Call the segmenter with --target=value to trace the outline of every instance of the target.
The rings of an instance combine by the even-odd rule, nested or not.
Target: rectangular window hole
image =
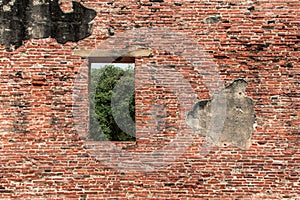
[[[100,60],[94,59],[89,59],[89,100],[90,104],[89,117],[89,141],[136,141],[135,132],[136,132],[135,121],[135,74],[134,70],[135,66],[134,59],[128,58],[120,58],[121,62],[107,63],[105,59]]]

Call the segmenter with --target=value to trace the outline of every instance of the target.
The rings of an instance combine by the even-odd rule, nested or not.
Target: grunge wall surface
[[[0,55],[0,141],[0,199],[300,199],[300,131],[299,127],[300,101],[300,4],[298,0],[240,1],[204,0],[188,1],[154,0],[119,0],[115,1],[85,0],[80,2],[84,7],[95,10],[97,14],[92,23],[92,34],[84,39],[80,37],[59,43],[50,33],[46,38],[24,37],[22,42],[6,44],[1,38]],[[74,87],[82,70],[87,72],[87,56],[94,50],[104,50],[125,49],[124,44],[130,51],[130,45],[151,51],[147,56],[136,55],[136,143],[128,143],[87,142],[83,135],[87,134],[88,112],[88,77],[83,76],[81,86],[86,93],[79,106],[82,110],[83,120],[77,120],[74,111]],[[206,146],[205,137],[191,131],[187,126],[183,114],[188,112],[199,99],[209,99],[216,92],[220,82],[229,85],[234,79],[244,79],[248,84],[244,93],[253,100],[256,124],[249,148],[243,149],[233,146]],[[181,101],[180,94],[170,88],[185,89],[184,81],[189,84],[195,93],[193,103]],[[198,69],[190,64],[193,57],[203,56],[217,67],[207,72],[205,65]],[[173,32],[178,37],[182,37],[185,45],[177,47],[174,39],[159,38]],[[59,5],[65,13],[72,13],[72,2],[64,1]],[[130,168],[137,160],[144,159],[137,171]],[[147,66],[166,71],[152,71],[156,76],[150,76]],[[133,155],[132,163],[124,163],[128,154]],[[1,2],[11,6],[22,1]],[[133,34],[140,35],[140,40],[130,39]],[[116,41],[111,45],[102,43],[109,40]],[[111,157],[121,149],[124,154]],[[149,30],[153,38],[149,38],[145,30]],[[173,159],[164,160],[166,154]],[[123,38],[120,43],[114,37]],[[138,155],[149,155],[150,161],[145,157]],[[177,145],[171,145],[178,138]],[[216,72],[218,81],[212,74]],[[158,158],[154,163],[150,158]],[[179,133],[185,137],[177,138]],[[82,125],[77,129],[78,122]],[[7,11],[7,6],[1,8]],[[86,37],[88,31],[83,31]],[[175,52],[181,48],[181,53]],[[184,151],[178,152],[184,146]]]

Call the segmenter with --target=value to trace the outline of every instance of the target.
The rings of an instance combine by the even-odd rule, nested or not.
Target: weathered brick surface
[[[4,46],[0,47],[1,70],[0,75],[1,90],[0,95],[0,147],[1,151],[0,164],[0,198],[6,199],[146,199],[300,199],[300,160],[299,139],[300,89],[299,85],[300,73],[299,59],[300,55],[300,4],[298,0],[242,1],[147,1],[109,1],[87,0],[82,2],[85,6],[96,10],[98,14],[94,21],[94,30],[91,36],[76,43],[59,44],[53,39],[26,40],[23,46],[12,52],[6,51]],[[144,173],[122,170],[105,164],[108,149],[92,148],[79,139],[73,116],[73,86],[81,67],[87,58],[74,55],[73,51],[77,49],[93,49],[114,34],[117,35],[130,29],[150,26],[166,28],[185,35],[204,49],[206,56],[212,59],[226,84],[237,78],[243,78],[248,82],[247,93],[254,101],[257,126],[253,134],[251,148],[245,151],[234,147],[220,148],[212,146],[207,154],[201,155],[204,138],[196,135],[190,146],[184,152],[176,153],[176,147],[170,147],[170,154],[174,153],[175,159],[167,165]],[[203,80],[205,69],[201,68],[198,72],[180,55],[166,49],[156,49],[152,47],[153,57],[136,58],[137,94],[137,144],[120,144],[115,147],[136,153],[157,151],[171,143],[184,124],[184,120],[180,114],[180,110],[190,110],[192,105],[180,103],[175,93],[167,88],[174,83],[166,78],[165,85],[160,85],[148,77],[144,66],[170,66],[190,83],[199,98],[209,98],[211,94]],[[156,113],[164,123],[160,126],[152,122],[150,108],[154,105],[163,112]],[[213,78],[205,75],[207,83],[215,83]],[[85,131],[85,120],[79,134]],[[102,143],[93,146],[110,146]],[[116,162],[122,163],[122,156]],[[83,82],[82,86],[87,86],[87,82]],[[169,47],[173,44],[169,39]],[[135,41],[144,45],[143,41]]]

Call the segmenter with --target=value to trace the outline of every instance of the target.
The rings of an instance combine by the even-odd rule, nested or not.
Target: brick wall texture
[[[51,38],[26,40],[22,46],[13,51],[6,51],[4,46],[0,46],[0,142],[0,199],[300,199],[300,131],[299,127],[300,101],[300,2],[296,0],[256,0],[250,1],[200,0],[158,0],[118,0],[114,1],[92,0],[83,0],[83,5],[96,11],[98,15],[94,18],[93,34],[77,43],[69,42],[62,44]],[[99,142],[93,145],[80,138],[80,134],[88,134],[87,129],[88,118],[87,89],[83,92],[81,120],[77,121],[74,111],[74,87],[81,70],[87,71],[87,57],[77,54],[86,50],[98,49],[102,50],[124,48],[125,45],[127,49],[141,47],[151,49],[151,56],[136,58],[136,115],[137,143],[121,143]],[[242,78],[248,82],[246,94],[253,99],[256,118],[256,127],[253,133],[251,146],[246,151],[233,146],[225,147],[205,147],[205,137],[191,131],[185,124],[184,114],[191,109],[197,98],[201,99],[210,98],[221,84],[226,85],[238,78]],[[193,100],[186,98],[180,99],[180,91],[185,91],[187,84],[194,92]],[[176,33],[175,40],[171,38],[164,39],[160,33]],[[198,68],[191,64],[194,58],[199,59],[205,57]],[[63,10],[70,12],[70,2],[66,1],[61,4]],[[82,88],[87,88],[87,76],[83,76]],[[175,48],[179,36],[184,43]],[[109,40],[115,40],[113,45],[101,44]],[[149,75],[148,66],[152,66],[154,76]],[[134,32],[140,39],[130,38]],[[142,161],[135,166],[134,162]]]

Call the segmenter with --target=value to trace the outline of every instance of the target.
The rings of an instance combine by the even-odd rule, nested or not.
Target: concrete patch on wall
[[[217,23],[221,20],[221,16],[219,15],[213,15],[215,16],[210,16],[204,19],[203,22],[209,24],[213,24]]]
[[[92,34],[90,21],[96,16],[96,11],[86,8],[80,3],[73,1],[73,12],[66,13],[62,11],[57,0],[30,0],[24,1],[4,0],[0,2],[0,44],[5,46],[8,51],[12,45],[16,48],[21,47],[23,40],[30,39],[38,39],[50,37],[55,38],[58,42],[63,44],[69,41],[76,42]]]
[[[220,147],[224,147],[232,145],[242,149],[246,149],[250,147],[251,143],[251,138],[253,131],[253,126],[255,122],[254,105],[253,100],[246,95],[245,90],[247,86],[247,82],[242,79],[237,79],[227,86],[224,90],[219,93],[214,95],[212,99],[208,100],[202,100],[196,103],[191,111],[187,115],[186,122],[192,129],[201,135],[206,136],[216,145]]]

